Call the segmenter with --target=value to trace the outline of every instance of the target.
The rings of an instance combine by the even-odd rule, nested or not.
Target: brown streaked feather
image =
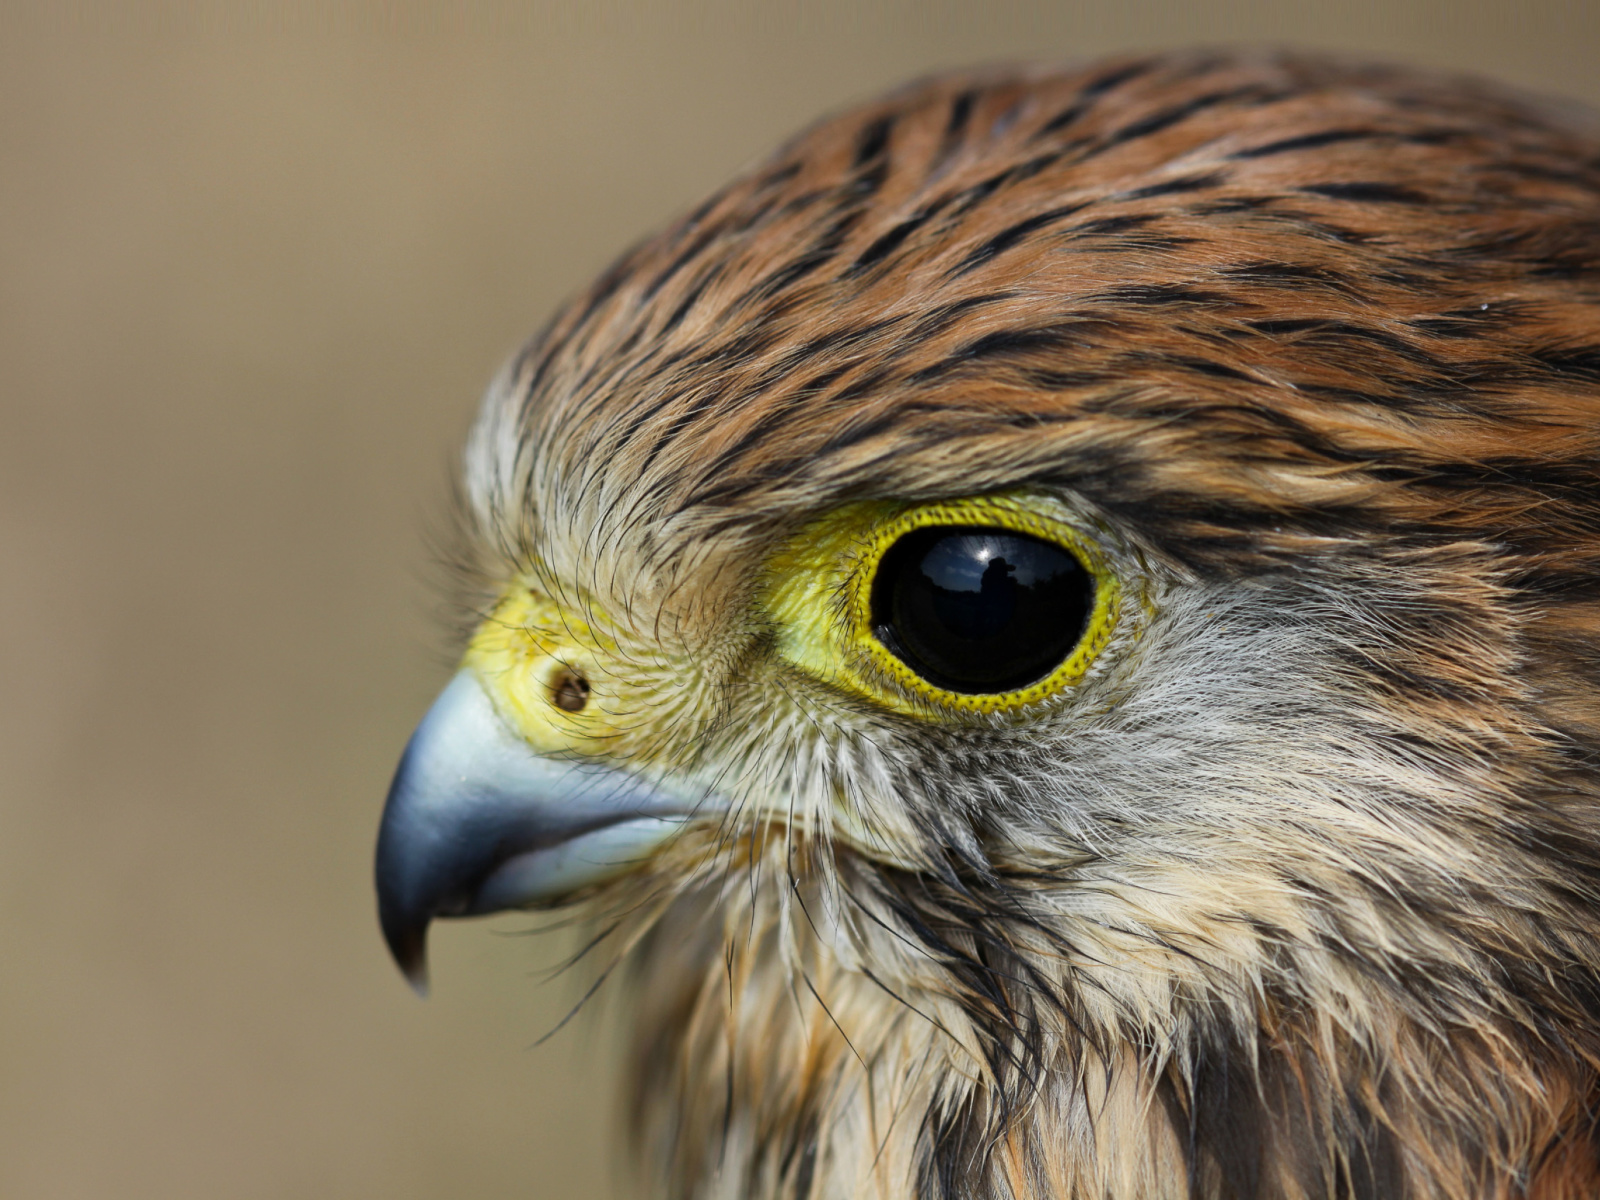
[[[823,488],[896,443],[890,489],[912,482],[919,456],[901,444],[898,416],[915,397],[929,453],[945,452],[948,438],[1021,436],[1045,462],[1127,437],[1081,428],[1086,411],[1165,431],[1171,470],[1203,471],[1248,449],[1280,471],[1286,456],[1317,477],[1304,499],[1314,504],[1370,482],[1354,466],[1375,455],[1422,473],[1460,460],[1523,459],[1593,449],[1596,423],[1561,407],[1589,398],[1598,367],[1583,337],[1586,297],[1572,279],[1594,264],[1596,170],[1590,145],[1490,92],[1376,68],[1351,70],[1317,60],[1155,60],[1108,92],[1091,76],[992,83],[978,95],[955,148],[941,136],[968,80],[938,82],[813,131],[677,228],[636,252],[554,326],[522,365],[527,390],[575,463],[618,454],[647,466],[693,433],[696,452],[657,504],[733,507],[745,492]],[[1276,485],[1254,507],[1285,504]]]
[[[1600,1192],[1600,428],[1600,137],[1583,117],[1478,82],[1296,54],[1207,53],[933,79],[817,126],[622,260],[525,350],[490,397],[469,457],[468,490],[491,572],[537,569],[705,662],[720,691],[680,740],[705,761],[756,762],[779,710],[838,734],[817,757],[847,789],[855,763],[880,769],[928,869],[889,868],[812,832],[731,829],[684,842],[610,897],[633,907],[640,976],[637,1129],[671,1197],[1016,1197],[1418,1200],[1578,1200]],[[809,516],[853,498],[950,498],[1023,485],[1059,491],[1118,531],[1167,581],[1147,636],[1103,682],[1105,704],[1053,740],[903,728],[830,697],[775,700],[748,605],[762,555]],[[1159,758],[1168,728],[1192,739],[1179,765]],[[1206,705],[1239,719],[1208,733]],[[1051,826],[1040,795],[1072,811]]]

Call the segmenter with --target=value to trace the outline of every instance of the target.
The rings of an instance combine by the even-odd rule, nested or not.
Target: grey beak
[[[555,900],[585,885],[628,870],[675,832],[699,805],[626,773],[605,767],[541,757],[503,724],[474,672],[464,669],[450,682],[418,726],[403,755],[390,788],[378,836],[375,872],[381,928],[394,960],[420,995],[427,991],[426,932],[433,918],[473,916]]]

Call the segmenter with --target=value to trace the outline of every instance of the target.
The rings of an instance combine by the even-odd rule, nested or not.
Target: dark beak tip
[[[427,922],[416,923],[395,918],[387,911],[381,914],[382,931],[393,960],[412,989],[420,999],[427,999],[430,987],[426,942]]]
[[[430,992],[430,982],[425,963],[419,963],[413,970],[404,972],[406,979],[415,995],[421,1000],[428,1000]]]

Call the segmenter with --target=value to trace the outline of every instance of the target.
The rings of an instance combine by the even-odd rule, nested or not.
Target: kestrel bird
[[[568,905],[594,923],[596,963],[632,978],[633,1130],[657,1194],[681,1200],[1296,1200],[1592,1200],[1600,1189],[1600,141],[1584,113],[1479,82],[1294,53],[1192,53],[935,78],[812,128],[622,260],[557,316],[492,385],[465,454],[463,547],[477,619],[461,668],[414,735],[389,794],[376,862],[383,930],[402,968],[420,982],[429,920],[517,907]]]

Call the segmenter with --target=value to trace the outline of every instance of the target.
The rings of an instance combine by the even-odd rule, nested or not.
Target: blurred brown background
[[[575,997],[572,982],[541,983],[560,940],[522,937],[528,918],[436,930],[434,1000],[417,1003],[383,954],[372,907],[369,852],[388,775],[411,726],[448,672],[422,532],[442,510],[449,467],[480,388],[504,355],[614,254],[816,114],[941,66],[1006,58],[1074,58],[1130,47],[1232,40],[1304,42],[1464,68],[1600,102],[1600,4],[1400,0],[1264,5],[1178,0],[908,4],[814,0],[802,10],[745,4],[356,9],[268,20],[260,9],[0,10],[0,1198],[602,1198],[618,1188],[607,1021],[581,1021],[534,1049]]]

